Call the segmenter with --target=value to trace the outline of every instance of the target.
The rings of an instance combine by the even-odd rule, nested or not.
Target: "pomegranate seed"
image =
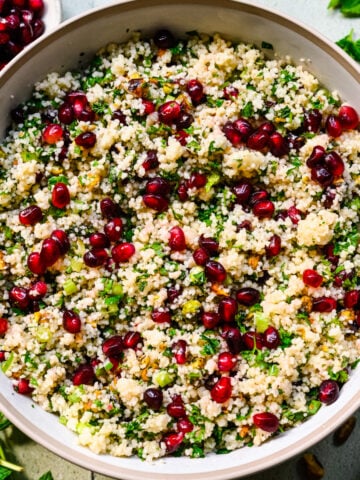
[[[99,232],[95,232],[90,235],[89,240],[91,246],[95,248],[108,248],[110,245],[109,237],[104,234],[104,233]]]
[[[223,94],[225,99],[227,100],[231,100],[238,97],[239,93],[239,90],[235,87],[232,85],[227,85],[223,90]]]
[[[263,149],[269,145],[270,138],[268,134],[267,133],[260,130],[261,131],[257,130],[255,132],[251,134],[247,140],[247,147],[254,150],[259,151],[263,150]]]
[[[123,263],[128,261],[135,253],[135,246],[131,243],[127,242],[123,242],[114,246],[111,251],[111,253],[113,260],[117,263]]]
[[[329,136],[334,137],[339,137],[342,133],[342,126],[340,120],[337,116],[333,115],[329,115],[326,121],[326,130]]]
[[[38,16],[42,16],[44,9],[44,1],[42,0],[28,0],[28,8],[32,11]]]
[[[4,23],[8,30],[15,30],[19,28],[20,24],[20,18],[17,14],[13,13],[10,14],[4,17]]]
[[[254,131],[253,127],[251,125],[247,120],[243,118],[238,118],[240,119],[235,120],[233,124],[233,126],[238,133],[239,131],[242,141],[246,142],[249,137]]]
[[[156,32],[154,36],[154,43],[158,48],[163,49],[167,49],[171,48],[175,46],[175,39],[171,32],[169,30],[165,29],[161,29]]]
[[[249,204],[252,208],[257,202],[267,200],[269,196],[267,192],[264,190],[259,190],[257,191],[252,193],[249,199]]]
[[[223,403],[230,399],[232,392],[231,380],[230,377],[221,377],[216,383],[212,389],[211,389],[210,393],[212,400],[216,402],[217,403]]]
[[[115,218],[113,217],[118,217],[120,213],[120,209],[119,205],[114,202],[111,198],[106,197],[100,201],[100,209],[103,216],[104,217],[110,219]]]
[[[29,305],[29,301],[28,290],[22,287],[15,286],[10,290],[9,294],[9,298],[11,303],[16,307],[20,308],[21,310],[25,310],[27,309]]]
[[[163,309],[154,309],[151,314],[151,317],[154,322],[159,323],[170,323],[171,321],[171,315],[168,309],[161,308]]]
[[[147,171],[157,168],[159,165],[159,163],[156,150],[151,150],[147,151],[145,160],[143,161],[142,166],[146,172]]]
[[[270,349],[277,349],[281,342],[280,336],[278,331],[275,327],[269,326],[265,331],[263,334],[262,340],[263,340],[265,347],[269,348]]]
[[[238,146],[242,143],[242,136],[238,129],[236,129],[233,123],[229,121],[228,120],[223,127],[223,132],[225,136],[233,146],[237,147]]]
[[[43,217],[42,211],[39,206],[33,205],[32,205],[28,207],[19,212],[19,220],[23,225],[28,226],[32,226],[41,221]]]
[[[70,203],[70,193],[68,189],[67,185],[61,182],[59,182],[55,184],[55,185],[52,192],[52,203],[56,208],[63,209]]]
[[[118,109],[112,113],[112,120],[118,120],[120,125],[127,125],[126,115],[124,114],[122,110]]]
[[[44,33],[45,29],[45,25],[43,21],[39,18],[36,18],[32,23],[33,35],[34,39],[38,38]]]
[[[334,278],[333,284],[338,287],[341,287],[343,284],[345,280],[353,278],[354,274],[353,272],[347,272],[344,270],[338,273]]]
[[[265,347],[263,335],[257,332],[251,331],[244,333],[243,337],[243,341],[247,350],[252,350],[255,348],[259,350],[261,350]]]
[[[233,188],[233,192],[236,198],[236,203],[240,204],[244,206],[248,201],[253,190],[252,184],[249,181],[245,180],[241,180],[240,182],[236,184]]]
[[[5,45],[10,41],[10,34],[6,32],[2,31],[0,31],[0,46]]]
[[[75,140],[76,145],[89,149],[93,147],[94,147],[95,144],[97,139],[96,134],[93,132],[83,132],[76,137]]]
[[[297,225],[301,219],[302,217],[302,212],[294,206],[291,206],[288,210],[287,212],[290,219],[293,224]]]
[[[184,434],[183,432],[180,432],[176,433],[171,433],[166,435],[163,439],[164,442],[166,447],[166,452],[168,453],[172,453],[176,451],[180,446],[184,439]]]
[[[2,317],[1,319],[0,317],[0,336],[4,336],[8,329],[9,325],[8,321],[7,319]]]
[[[316,109],[312,109],[314,110],[306,111],[304,114],[304,119],[303,126],[305,131],[314,133],[318,132],[319,128],[320,128],[322,119],[322,114]]]
[[[180,227],[176,226],[172,228],[171,229],[169,233],[170,234],[168,243],[171,250],[174,251],[183,251],[186,247],[186,243],[185,236],[183,231]]]
[[[55,144],[63,139],[64,132],[62,127],[60,126],[62,125],[50,123],[44,129],[42,133],[42,140],[44,143],[51,144]]]
[[[66,101],[70,103],[73,106],[75,106],[76,102],[81,102],[83,109],[88,103],[88,101],[85,93],[81,91],[71,91],[73,92],[69,92],[66,96]]]
[[[313,299],[312,311],[317,312],[324,313],[328,313],[336,309],[337,301],[331,297],[318,297],[320,298]]]
[[[168,195],[170,192],[171,187],[168,181],[160,177],[154,177],[148,181],[145,187],[145,190],[147,194],[151,194],[155,195],[164,196]]]
[[[102,248],[94,248],[84,253],[86,254],[83,255],[83,260],[86,266],[93,268],[96,268],[101,266],[105,264],[105,263],[108,259],[108,254],[106,250]]]
[[[144,392],[143,397],[144,402],[151,408],[151,409],[156,411],[160,409],[162,405],[163,399],[163,394],[161,390],[157,388],[149,388]]]
[[[194,260],[197,265],[204,266],[209,259],[210,258],[208,253],[207,252],[204,248],[198,248],[194,251],[193,256]]]
[[[30,24],[30,23],[26,22],[25,18],[25,11],[22,11],[22,16],[24,20],[24,23],[21,23],[19,29],[19,35],[20,43],[24,46],[25,46],[31,43],[34,39],[33,30]],[[30,11],[31,20],[32,19],[32,15]]]
[[[218,313],[220,317],[221,320],[227,323],[233,322],[238,311],[238,306],[236,300],[230,297],[225,297],[220,300],[220,301],[218,305]]]
[[[181,111],[181,105],[177,102],[172,100],[167,102],[166,102],[159,107],[158,112],[160,122],[161,122],[167,125],[171,125],[177,122],[178,118],[180,117]]]
[[[74,118],[74,114],[73,109],[71,105],[67,103],[64,103],[59,107],[58,114],[59,121],[67,125],[71,124],[73,122]]]
[[[119,240],[120,240],[122,234],[123,228],[123,224],[122,219],[118,217],[113,217],[104,227],[104,231],[106,236],[111,242],[115,242]]]
[[[318,166],[311,169],[311,179],[316,182],[325,187],[330,185],[333,182],[334,178],[332,174],[330,173],[328,169],[321,165]]]
[[[272,201],[268,200],[265,200],[261,201],[257,201],[253,207],[253,214],[257,217],[261,219],[267,218],[271,218],[273,216],[275,209],[275,207]]]
[[[194,428],[194,426],[192,422],[187,418],[183,418],[177,421],[177,430],[185,434],[191,432]]]
[[[199,80],[195,79],[193,79],[188,81],[186,86],[186,90],[190,97],[192,101],[193,105],[197,105],[201,103],[203,101],[204,97],[204,88],[202,84]]]
[[[70,244],[68,236],[63,230],[57,229],[51,233],[50,237],[57,242],[60,249],[61,255],[65,255],[69,250],[70,248]]]
[[[183,146],[186,146],[188,142],[188,139],[190,135],[185,131],[183,130],[179,130],[175,135],[176,140]]]
[[[38,300],[43,298],[46,294],[48,289],[46,283],[42,281],[36,281],[31,287],[28,293],[30,299],[33,300]]]
[[[320,384],[319,389],[319,393],[318,397],[321,402],[327,405],[329,405],[333,403],[338,399],[339,395],[339,386],[336,381],[332,380],[325,380]]]
[[[242,336],[239,329],[234,327],[229,327],[231,328],[226,329],[222,335],[226,342],[230,352],[234,355],[236,355],[241,351],[244,349],[243,341],[242,340]]]
[[[360,305],[360,290],[353,290],[346,292],[344,298],[344,304],[345,308],[358,308]]]
[[[56,263],[56,261],[60,258],[61,254],[61,252],[57,241],[52,238],[47,238],[43,241],[40,253],[40,261],[47,267],[51,266]]]
[[[290,133],[287,134],[286,139],[290,149],[295,149],[297,152],[305,143],[305,138],[302,137],[290,132]]]
[[[252,306],[259,302],[260,298],[260,292],[257,290],[251,287],[243,287],[237,291],[236,296],[237,301],[242,305],[247,306]]]
[[[119,335],[114,335],[104,340],[104,341],[102,345],[102,350],[105,356],[110,357],[114,357],[118,356],[122,353],[123,349],[123,340],[121,336]]]
[[[334,151],[331,151],[325,155],[323,160],[326,168],[330,173],[336,177],[338,177],[342,175],[344,171],[345,167],[344,163],[342,159],[338,153]]]
[[[223,352],[219,354],[218,359],[218,369],[222,372],[227,372],[232,370],[236,366],[237,360],[236,356],[232,354],[229,352]]]
[[[144,196],[143,194],[143,201],[145,205],[146,206],[158,212],[163,212],[168,209],[169,203],[167,199],[162,197],[158,195],[149,194],[145,194]]]
[[[155,104],[149,100],[143,99],[142,98],[143,114],[146,115],[146,116],[152,114],[154,111],[155,113]]]
[[[182,400],[175,399],[170,403],[167,406],[167,414],[174,418],[181,418],[186,416],[186,410]]]
[[[323,203],[324,207],[327,209],[331,208],[333,204],[334,200],[336,196],[336,190],[331,188],[326,188],[325,192],[324,193],[325,197]]]
[[[44,274],[46,270],[46,266],[41,257],[39,252],[32,252],[28,257],[27,261],[27,265],[30,271],[36,275],[42,275]]]
[[[256,414],[252,417],[255,426],[266,432],[273,433],[277,431],[279,427],[279,421],[277,417],[273,414],[269,412],[264,412]]]
[[[325,154],[326,153],[324,147],[318,145],[313,148],[312,152],[308,158],[306,162],[306,165],[310,168],[316,167],[322,164]]]
[[[219,262],[211,260],[209,260],[205,265],[205,274],[208,280],[211,282],[223,283],[225,280],[227,275],[226,271],[223,266]]]
[[[187,187],[190,188],[194,188],[198,189],[202,188],[206,185],[207,181],[207,177],[206,175],[199,172],[195,172],[191,174],[190,178],[187,182]]]
[[[270,151],[274,156],[279,157],[279,158],[288,154],[289,152],[289,146],[286,140],[279,132],[276,132],[269,136],[269,143]]]
[[[258,127],[258,131],[267,133],[269,135],[273,134],[275,131],[275,127],[273,123],[269,121],[265,121]]]
[[[1,350],[0,351],[0,363],[4,362],[6,359],[6,352]]]
[[[187,342],[184,340],[182,340],[181,339],[173,343],[171,348],[177,364],[185,364],[186,362],[186,354]]]
[[[250,221],[249,220],[245,220],[241,222],[240,223],[237,227],[237,231],[241,231],[239,230],[244,229],[250,232],[252,231],[252,225]]]
[[[185,202],[188,198],[188,188],[186,184],[185,183],[181,183],[179,186],[177,191],[179,198],[180,201]]]
[[[12,119],[14,123],[19,124],[24,122],[24,111],[22,107],[20,105],[12,110],[11,111],[11,119]]]
[[[82,385],[91,385],[94,383],[95,379],[95,374],[93,366],[89,364],[83,364],[78,367],[75,371],[73,375],[72,381],[73,385],[77,386]]]
[[[73,334],[79,333],[81,331],[81,327],[82,323],[80,318],[78,314],[72,310],[65,310],[63,313],[63,326],[66,331]]]
[[[179,116],[176,122],[176,127],[178,131],[182,131],[185,129],[189,128],[192,124],[194,120],[194,117],[190,113],[182,111]]]
[[[215,328],[220,322],[220,317],[218,313],[212,312],[203,312],[201,315],[201,320],[205,328],[211,330]]]
[[[206,237],[202,234],[199,239],[199,246],[205,250],[211,256],[215,256],[218,254],[219,248],[219,243],[212,237]]]
[[[279,255],[281,250],[281,239],[278,235],[274,234],[270,239],[269,243],[265,248],[267,258],[271,258],[275,257]]]
[[[316,288],[317,288],[321,285],[323,281],[323,277],[319,273],[312,269],[305,269],[302,276],[304,284],[311,287]]]
[[[340,256],[334,254],[334,246],[333,244],[329,244],[324,247],[324,254],[327,260],[329,260],[330,263],[335,266],[338,264]]]
[[[142,343],[141,333],[133,331],[130,331],[125,334],[123,341],[123,347],[126,348],[136,349],[137,346]]]
[[[15,389],[17,392],[18,393],[24,395],[30,395],[33,391],[34,390],[30,385],[29,380],[24,378],[20,378]]]
[[[182,292],[182,288],[176,285],[168,287],[167,292],[167,300],[171,303],[172,303],[180,296]]]
[[[355,109],[350,106],[346,105],[342,105],[339,110],[339,114],[338,115],[341,125],[343,129],[348,130],[356,129],[359,124],[359,117]]]

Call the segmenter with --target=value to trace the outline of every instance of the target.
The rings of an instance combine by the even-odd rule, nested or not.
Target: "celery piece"
[[[153,376],[153,382],[155,383],[162,388],[172,383],[175,379],[175,375],[168,372],[164,370],[163,370],[156,372]]]
[[[68,296],[69,295],[73,295],[71,294],[77,293],[78,289],[77,285],[75,283],[72,279],[67,279],[64,283],[63,287],[64,291],[64,294]]]
[[[267,328],[268,328],[269,324],[269,320],[266,318],[262,312],[255,312],[254,315],[255,328],[257,332],[262,333],[264,333]]]

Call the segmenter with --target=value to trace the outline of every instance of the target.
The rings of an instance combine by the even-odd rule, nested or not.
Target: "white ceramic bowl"
[[[2,114],[0,118],[0,134],[5,131],[8,121],[7,112],[29,96],[34,83],[51,70],[67,70],[87,61],[98,48],[111,41],[124,41],[132,30],[140,30],[150,35],[160,27],[168,28],[178,35],[190,30],[212,33],[216,31],[233,39],[252,42],[260,46],[262,41],[271,42],[278,53],[290,55],[296,63],[303,62],[328,88],[339,91],[342,97],[360,111],[360,68],[338,48],[320,35],[311,31],[299,23],[265,9],[242,3],[225,0],[138,0],[119,2],[76,18],[33,44],[32,48],[20,54],[16,62],[6,69],[0,79],[2,102]],[[189,480],[194,478],[211,480],[237,478],[268,468],[304,450],[331,432],[360,406],[360,369],[358,368],[344,387],[338,400],[332,405],[322,408],[316,415],[300,426],[283,434],[259,447],[245,448],[222,456],[212,455],[201,459],[166,458],[154,463],[143,462],[136,458],[116,458],[108,456],[99,456],[77,445],[75,436],[58,422],[58,418],[43,411],[25,397],[15,394],[9,381],[4,375],[0,374],[0,408],[12,422],[33,439],[66,459],[84,467],[117,478],[128,479]]]

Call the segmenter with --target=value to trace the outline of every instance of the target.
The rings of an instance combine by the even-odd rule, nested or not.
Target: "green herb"
[[[209,96],[208,96],[206,100],[207,107],[208,106],[212,108],[221,107],[224,102],[224,100],[222,99],[213,98]]]
[[[208,335],[207,336],[205,333],[201,335],[201,337],[206,343],[202,349],[201,352],[202,355],[214,355],[219,351],[220,345],[220,340],[219,340]]]
[[[294,334],[287,332],[282,328],[280,328],[279,330],[280,340],[281,338],[281,343],[280,345],[282,349],[289,347],[292,343],[292,339],[294,338]]]
[[[314,399],[312,399],[309,403],[307,407],[308,407],[308,412],[310,415],[314,415],[320,409],[322,405],[321,401]]]
[[[153,249],[157,256],[158,256],[161,258],[165,256],[166,255],[163,250],[163,244],[160,242],[154,242],[154,243],[147,245],[144,248],[143,246],[143,250]]]
[[[206,282],[206,278],[204,270],[201,266],[194,266],[190,271],[189,276],[191,283],[191,285],[202,285]]]
[[[354,30],[352,29],[347,35],[335,43],[339,46],[349,55],[355,60],[359,62],[360,62],[360,38],[356,40],[354,38]]]
[[[92,105],[92,109],[95,113],[100,114],[104,114],[109,113],[110,109],[108,104],[104,101],[103,100],[99,100]]]
[[[340,238],[340,240],[335,243],[334,248],[334,254],[337,255],[342,251],[346,251],[351,247],[352,247],[356,248],[359,243],[360,238],[360,234],[358,230],[357,226],[354,226],[351,231],[345,233],[347,234]]]
[[[62,175],[58,175],[60,176],[53,176],[48,179],[48,185],[49,187],[53,186],[57,183],[63,183],[67,185],[69,185],[69,182],[66,176]]]
[[[49,471],[47,472],[40,477],[39,480],[54,480],[51,472]]]
[[[289,71],[285,69],[280,71],[280,81],[282,84],[286,84],[295,79],[295,73],[293,72],[289,72]]]
[[[251,101],[250,101],[248,102],[247,102],[241,111],[242,116],[246,118],[247,118],[251,117],[254,113],[254,109],[253,105]]]
[[[328,371],[329,378],[343,384],[347,382],[349,378],[348,372],[345,370],[341,370],[335,373],[330,367],[327,371]]]
[[[340,8],[341,13],[345,16],[351,17],[355,17],[360,16],[360,0],[330,0],[328,7],[329,9],[333,9]]]
[[[195,443],[192,447],[192,451],[191,458],[200,458],[205,457],[204,451],[202,447],[200,445],[196,444]]]
[[[273,46],[272,44],[265,41],[262,41],[261,46],[261,48],[266,49],[273,50]]]
[[[11,422],[5,417],[3,413],[0,412],[0,431],[5,429],[9,427],[11,424]]]

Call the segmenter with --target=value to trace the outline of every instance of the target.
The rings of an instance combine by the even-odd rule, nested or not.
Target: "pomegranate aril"
[[[177,364],[185,364],[186,362],[186,356],[187,342],[184,340],[179,339],[181,340],[179,340],[172,344],[171,349],[174,356]]]
[[[331,297],[318,297],[320,298],[313,299],[312,306],[312,312],[328,313],[336,309],[337,304],[336,300]]]
[[[270,151],[273,155],[277,157],[281,157],[287,155],[289,152],[289,146],[286,139],[280,134],[280,133],[276,132],[269,136],[269,145]]]
[[[323,277],[319,273],[312,269],[305,269],[303,273],[302,278],[305,285],[315,288],[317,288],[321,285],[323,281]]]
[[[100,209],[103,216],[104,217],[108,219],[111,219],[115,217],[118,217],[121,212],[120,213],[120,208],[118,204],[114,202],[111,198],[107,197],[100,201]]]
[[[9,323],[7,319],[2,317],[0,319],[0,336],[4,336],[7,331],[9,327]]]
[[[319,129],[321,125],[322,118],[322,114],[316,109],[312,109],[314,110],[307,111],[304,113],[304,117],[303,126],[305,131],[308,132],[316,133]]]
[[[273,433],[277,431],[279,427],[279,419],[273,414],[269,412],[263,412],[253,415],[253,417],[252,417],[254,425],[262,430],[267,432],[269,433]]]
[[[47,285],[45,282],[41,281],[36,281],[30,288],[28,294],[30,299],[34,300],[38,300],[44,297],[46,294],[48,290]]]
[[[225,330],[222,334],[222,336],[225,340],[227,344],[229,351],[234,355],[236,355],[245,348],[242,340],[242,335],[239,329],[235,327],[230,327]]]
[[[224,86],[223,93],[224,97],[226,100],[230,100],[234,98],[237,98],[239,94],[239,90],[235,87],[233,85],[229,85],[225,87]]]
[[[186,410],[184,405],[182,401],[174,401],[168,404],[166,409],[168,414],[169,415],[174,418],[181,418],[186,416]]]
[[[211,237],[206,237],[202,234],[199,239],[199,246],[205,250],[207,251],[210,256],[215,256],[218,254],[219,250],[219,244],[215,238]]]
[[[275,327],[271,326],[269,326],[263,333],[262,339],[265,346],[266,347],[270,349],[277,349],[281,342],[281,339],[278,331]]]
[[[64,103],[59,107],[58,114],[59,121],[67,125],[71,124],[72,123],[74,119],[74,115],[73,110],[71,105],[67,103]]]
[[[223,127],[223,132],[225,136],[233,146],[237,147],[238,146],[242,143],[243,139],[241,133],[237,130],[232,122],[228,121]]]
[[[161,390],[157,388],[149,388],[144,392],[143,397],[144,402],[148,405],[149,408],[156,411],[160,410],[161,407],[163,402],[163,394]]]
[[[164,309],[154,309],[151,314],[151,317],[154,322],[159,323],[170,323],[171,321],[171,315],[169,311],[169,310],[162,308]]]
[[[298,224],[302,217],[303,212],[302,212],[294,206],[292,206],[288,209],[287,213],[292,223],[296,225]]]
[[[334,177],[329,170],[325,167],[321,165],[319,165],[311,169],[311,179],[319,184],[324,187],[328,186],[333,183],[334,179]]]
[[[125,335],[123,339],[123,347],[126,348],[136,349],[137,346],[142,343],[141,333],[133,331],[128,331]]]
[[[250,207],[253,207],[257,202],[262,201],[268,200],[269,194],[264,190],[257,190],[250,195],[249,202]]]
[[[203,248],[197,248],[193,253],[193,258],[196,264],[202,266],[204,266],[206,263],[210,258],[210,257],[207,251]]]
[[[188,198],[188,188],[186,184],[185,183],[181,183],[179,186],[177,191],[179,198],[180,201],[185,202]]]
[[[27,207],[19,212],[19,220],[23,225],[28,226],[32,226],[41,221],[43,217],[42,211],[41,208],[35,205],[30,205],[32,206]]]
[[[28,0],[27,5],[28,3],[28,8],[32,11],[38,16],[42,16],[44,9],[44,1],[42,0]]]
[[[265,248],[267,258],[271,258],[275,257],[279,255],[281,250],[281,240],[280,236],[275,234],[271,237],[269,242],[267,246]]]
[[[155,110],[155,105],[152,101],[144,99],[142,99],[143,113],[144,115],[148,115],[152,114]]]
[[[30,301],[28,294],[28,290],[27,289],[22,287],[14,286],[9,292],[9,298],[12,305],[21,309],[22,310],[26,310],[29,305],[29,301]]]
[[[253,207],[253,214],[257,217],[261,219],[267,218],[271,218],[273,216],[275,209],[275,207],[272,201],[268,200],[263,200],[255,203]]]
[[[358,127],[359,123],[359,117],[356,111],[353,107],[346,105],[342,105],[339,110],[338,117],[343,128],[343,129],[348,130],[356,129]]]
[[[143,161],[142,166],[146,172],[147,171],[154,169],[159,166],[159,163],[156,150],[148,150],[146,154],[145,160]]]
[[[143,201],[145,205],[146,206],[158,212],[163,212],[168,209],[169,203],[169,201],[165,198],[158,195],[149,194],[145,194],[144,196],[143,194]]]
[[[148,181],[145,187],[145,190],[147,194],[151,194],[155,195],[164,196],[168,195],[170,192],[171,187],[168,181],[160,177],[154,177]]]
[[[192,124],[194,120],[194,117],[190,113],[182,111],[179,116],[176,122],[176,127],[178,131],[180,131],[189,128]]]
[[[207,181],[207,177],[206,175],[199,172],[195,172],[191,174],[190,178],[187,182],[187,187],[190,188],[194,188],[198,189],[202,188],[206,185]]]
[[[191,99],[193,104],[196,105],[200,104],[203,101],[204,97],[204,89],[202,84],[199,80],[195,79],[192,79],[188,81],[186,86],[186,90],[189,95]]]
[[[236,366],[237,360],[236,356],[229,352],[223,352],[219,354],[217,364],[218,362],[218,367],[219,371],[223,372],[227,372],[232,370]]]
[[[183,432],[179,432],[177,433],[171,433],[164,436],[163,440],[165,444],[167,454],[175,452],[178,448],[179,448],[182,443],[184,439],[184,434]]]
[[[47,238],[43,241],[40,253],[40,259],[43,264],[47,267],[51,266],[56,263],[56,261],[60,258],[61,254],[61,253],[58,242],[52,238]]]
[[[21,106],[17,106],[10,112],[11,114],[11,118],[14,123],[19,124],[24,122],[24,111],[22,107]]]
[[[237,291],[236,296],[237,301],[242,305],[250,307],[250,306],[254,305],[259,302],[260,298],[260,293],[257,289],[250,287],[243,287]]]
[[[267,122],[264,122],[258,127],[258,131],[267,133],[269,135],[273,134],[275,131],[275,127],[273,123],[269,121],[265,121]]]
[[[123,340],[121,336],[119,335],[114,335],[104,340],[104,341],[102,345],[102,350],[105,356],[110,357],[114,357],[118,356],[122,353],[123,349]]]
[[[6,359],[6,352],[2,350],[0,350],[0,363],[4,362]]]
[[[65,310],[63,313],[63,326],[66,331],[73,334],[79,333],[81,330],[82,323],[80,317],[77,313],[72,310]]]
[[[242,338],[245,346],[245,349],[249,350],[253,350],[255,348],[259,350],[262,350],[265,346],[264,338],[262,334],[253,331],[249,331],[249,332],[244,333]]]
[[[59,182],[55,184],[55,185],[52,192],[52,203],[56,208],[63,209],[70,203],[70,193],[68,188],[67,185],[61,182]]]
[[[45,29],[45,25],[43,21],[39,18],[35,18],[32,23],[33,35],[34,39],[38,38],[44,33]]]
[[[248,201],[253,190],[252,184],[248,181],[246,180],[242,180],[236,184],[233,188],[232,190],[236,198],[236,203],[243,205],[243,206],[247,204]]]
[[[329,244],[324,247],[324,254],[327,260],[334,266],[335,266],[338,264],[340,256],[334,254],[334,244]]]
[[[20,378],[17,384],[14,388],[17,393],[24,395],[29,395],[33,392],[34,388],[31,387],[30,384],[29,380],[24,378]]]
[[[108,248],[110,245],[110,241],[108,236],[103,233],[99,232],[95,232],[90,235],[89,240],[91,246],[95,248]]]
[[[170,230],[169,235],[169,243],[168,241],[169,246],[172,251],[182,251],[186,249],[186,242],[185,235],[183,231],[180,227],[176,226]]]
[[[75,371],[73,375],[72,380],[73,385],[77,386],[82,385],[91,385],[94,383],[95,379],[95,374],[93,366],[89,364],[83,364],[78,367]]]
[[[116,241],[120,240],[122,234],[123,228],[123,224],[122,219],[118,217],[113,217],[109,222],[105,224],[104,229],[105,234],[108,239],[112,242],[116,242]]]
[[[44,143],[51,144],[49,145],[55,144],[63,139],[64,132],[62,127],[60,126],[62,125],[50,123],[44,129],[42,133],[42,140]]]
[[[179,130],[175,135],[176,140],[183,146],[186,146],[188,142],[188,139],[190,135],[185,131],[183,130]]]
[[[226,279],[227,274],[225,268],[219,262],[211,260],[209,260],[205,265],[205,274],[207,278],[210,282],[223,283]]]
[[[334,137],[334,138],[339,137],[342,133],[342,125],[339,118],[337,116],[333,115],[329,115],[329,116],[326,121],[326,130],[329,136]]]
[[[216,402],[217,403],[223,403],[230,399],[232,393],[231,378],[229,377],[221,377],[216,383],[212,389],[211,389],[210,393],[212,400]]]
[[[218,313],[220,317],[221,320],[227,323],[229,323],[233,322],[238,311],[238,307],[237,303],[235,299],[230,297],[226,297],[222,299],[221,299],[218,305]]]
[[[0,46],[4,45],[8,43],[10,39],[10,37],[9,33],[0,31]]]
[[[70,242],[68,236],[65,231],[58,229],[56,229],[51,233],[50,238],[51,238],[57,242],[60,249],[62,255],[66,254],[69,251],[70,247]]]
[[[118,120],[121,125],[127,125],[126,115],[124,114],[122,110],[118,109],[114,111],[113,110],[112,116],[112,120]]]
[[[320,384],[318,397],[321,402],[327,405],[329,405],[333,403],[338,399],[339,395],[339,386],[336,381],[332,380],[325,380]]]
[[[342,159],[338,153],[334,151],[331,151],[324,156],[323,161],[326,168],[330,173],[336,177],[337,177],[341,176],[344,172],[345,167],[344,163]]]
[[[39,252],[33,252],[29,254],[27,261],[27,265],[30,271],[36,275],[42,275],[44,274],[46,270],[46,266],[41,257]]]
[[[169,30],[165,29],[161,29],[156,32],[154,36],[154,43],[158,48],[163,49],[167,49],[171,48],[175,46],[175,39],[171,32]]]
[[[20,25],[20,18],[16,13],[12,13],[4,17],[4,22],[6,26],[7,29],[12,30],[16,30]]]
[[[96,143],[97,138],[95,133],[93,132],[83,132],[76,137],[75,140],[76,145],[83,147],[88,149],[93,147]]]
[[[175,285],[174,285],[167,288],[167,300],[171,303],[172,303],[180,296],[182,292],[182,288]]]
[[[250,221],[249,220],[245,220],[241,222],[237,225],[237,231],[241,231],[239,230],[244,229],[250,232],[252,231],[252,225]]]
[[[135,246],[131,243],[127,242],[123,242],[114,246],[111,251],[111,253],[112,257],[116,264],[117,263],[123,263],[129,261],[129,260],[135,253]]]
[[[108,259],[108,254],[106,250],[102,248],[94,248],[84,253],[86,254],[83,255],[83,260],[86,266],[93,268],[96,268],[101,266],[105,264]]]
[[[201,315],[201,320],[205,328],[211,330],[215,328],[220,322],[220,317],[218,313],[214,312],[203,312]]]
[[[246,143],[247,147],[254,150],[259,151],[263,150],[263,149],[269,145],[270,138],[268,134],[266,132],[257,130],[249,136]]]
[[[187,433],[191,432],[194,428],[194,426],[192,422],[187,418],[181,418],[183,419],[179,419],[176,425],[177,427],[178,432]]]
[[[302,137],[290,132],[285,137],[287,142],[290,149],[294,149],[297,151],[304,145],[306,140]]]
[[[181,105],[177,102],[173,100],[171,100],[161,105],[158,110],[159,121],[167,125],[171,125],[177,122],[178,118],[180,117],[181,111]]]
[[[353,290],[346,292],[344,296],[344,304],[345,308],[359,308],[360,306],[360,290]]]

